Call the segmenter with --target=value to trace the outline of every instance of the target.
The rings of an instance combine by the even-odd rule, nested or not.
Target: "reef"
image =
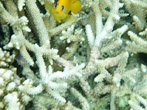
[[[58,0],[0,0],[0,110],[147,110],[147,0],[80,0],[82,6],[80,11],[75,14],[71,12],[65,20],[59,23],[55,20],[52,13],[47,11],[45,7],[45,3],[48,2],[54,7]]]

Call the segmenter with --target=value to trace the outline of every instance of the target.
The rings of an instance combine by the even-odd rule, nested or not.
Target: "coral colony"
[[[77,2],[81,3],[81,9],[76,13],[70,12],[59,22],[56,21],[53,11],[47,11],[45,5],[49,2],[49,7],[56,8],[58,0],[0,0],[0,110],[147,110],[147,62],[145,61],[147,57],[147,0],[80,0]],[[61,4],[58,6],[62,6],[62,10],[67,10]],[[63,3],[63,1],[58,3]]]

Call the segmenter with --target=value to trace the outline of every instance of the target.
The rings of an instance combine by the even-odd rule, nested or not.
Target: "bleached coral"
[[[132,18],[134,22],[134,24],[137,30],[140,31],[144,29],[145,26],[146,28],[146,13],[147,15],[146,8],[146,2],[147,4],[146,0],[122,0],[125,4],[127,10],[132,17]]]
[[[15,55],[16,54],[10,55],[10,52],[4,51],[0,48],[0,67],[7,67],[14,61]]]
[[[6,22],[10,28],[11,38],[8,44],[1,44],[5,50],[11,51],[10,52],[4,51],[0,48],[0,87],[1,85],[0,94],[1,98],[0,103],[0,107],[4,109],[13,110],[31,109],[40,110],[40,109],[47,110],[80,110],[105,109],[116,110],[121,109],[125,110],[134,109],[139,109],[143,110],[147,108],[146,105],[147,90],[146,88],[147,82],[146,78],[147,68],[146,64],[143,64],[140,58],[136,55],[141,52],[147,54],[147,44],[145,36],[147,35],[146,12],[147,1],[145,0],[80,0],[82,5],[81,11],[77,14],[69,13],[69,17],[64,22],[60,24],[55,21],[51,12],[46,12],[44,4],[46,0],[5,0],[0,2],[0,17],[1,25],[5,25]],[[52,0],[47,0],[49,2],[54,5],[56,1]]]
[[[146,99],[145,99],[142,97],[138,95],[135,95],[136,99],[140,101],[138,102],[141,102],[145,108],[144,108],[139,105],[135,103],[131,100],[128,101],[130,102],[128,102],[134,110],[146,110],[147,108],[147,103]]]
[[[142,39],[140,39],[142,38],[138,36],[134,33],[130,31],[129,30],[128,34],[130,37],[132,41],[133,42],[128,41],[127,44],[129,48],[127,48],[131,51],[136,52],[142,52],[147,53],[147,41]]]
[[[21,101],[25,102],[25,104],[29,104],[28,103],[31,99],[31,97],[26,94],[21,93],[18,91],[17,90],[17,86],[21,84],[20,82],[20,78],[16,75],[16,70],[17,70],[16,68],[12,66],[12,64],[14,61],[15,55],[10,55],[10,53],[6,51],[2,51],[2,49],[0,50],[1,52],[1,58],[0,63],[1,61],[0,72],[0,95],[1,101],[0,99],[1,104],[0,109],[11,110],[22,110],[20,109],[24,108],[24,104],[21,103]],[[28,97],[28,99],[24,99],[23,97]],[[21,98],[19,97],[24,96]]]

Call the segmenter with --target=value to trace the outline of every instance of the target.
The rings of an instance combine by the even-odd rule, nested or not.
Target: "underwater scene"
[[[0,0],[0,110],[147,110],[147,0]]]

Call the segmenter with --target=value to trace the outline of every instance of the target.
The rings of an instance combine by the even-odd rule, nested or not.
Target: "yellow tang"
[[[75,15],[79,10],[80,12],[81,6],[81,4],[79,0],[58,0],[57,4],[56,4],[55,8],[51,8],[53,7],[47,2],[45,2],[45,6],[47,11],[51,11],[51,14],[52,12],[54,17],[60,24],[61,22],[61,21],[65,19],[68,15],[70,11],[74,13]]]

